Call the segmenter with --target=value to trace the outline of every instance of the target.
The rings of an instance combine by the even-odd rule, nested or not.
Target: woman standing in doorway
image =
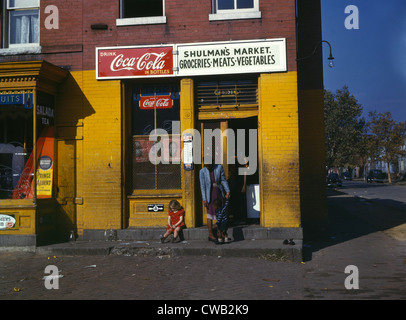
[[[218,198],[222,199],[226,196],[227,200],[230,196],[230,189],[227,181],[225,175],[224,168],[219,164],[205,164],[205,166],[200,170],[199,174],[202,199],[207,211],[207,222],[209,235],[208,240],[216,243],[217,239],[213,234],[213,221],[216,217],[215,209],[213,205],[213,201]]]

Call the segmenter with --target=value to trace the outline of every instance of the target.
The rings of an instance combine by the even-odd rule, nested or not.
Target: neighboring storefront
[[[0,239],[1,243],[35,245],[38,239],[36,235],[40,233],[44,234],[51,230],[56,224],[55,184],[54,173],[56,162],[54,149],[55,143],[55,97],[59,83],[63,81],[68,73],[64,70],[42,61],[28,62],[0,64],[0,209],[0,235],[15,236],[19,237],[4,237]]]

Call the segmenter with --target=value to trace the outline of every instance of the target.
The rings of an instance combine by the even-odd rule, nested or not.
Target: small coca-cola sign
[[[126,48],[101,48],[97,49],[97,79],[115,79],[141,77],[152,77],[173,76],[173,46],[166,46],[164,47],[148,47]]]
[[[173,106],[173,101],[170,96],[171,95],[160,95],[158,96],[141,96],[140,99],[139,105],[141,110],[147,110],[156,108],[157,109],[171,109]]]

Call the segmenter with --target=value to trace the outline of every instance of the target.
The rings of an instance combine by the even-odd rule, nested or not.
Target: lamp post
[[[328,41],[324,40],[320,40],[316,45],[313,52],[309,55],[305,57],[301,58],[298,58],[295,60],[299,61],[307,59],[311,57],[315,54],[317,49],[320,44],[322,45],[323,42],[328,44],[330,50],[328,60],[329,60],[329,64],[328,64],[330,68],[333,68],[334,66],[334,58],[332,54],[332,48],[331,44]]]

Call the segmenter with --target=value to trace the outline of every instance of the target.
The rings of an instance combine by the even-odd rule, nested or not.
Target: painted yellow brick
[[[298,109],[297,78],[296,71],[278,74],[264,74],[260,76],[259,91],[260,100],[259,115],[260,128],[259,145],[260,155],[262,166],[260,174],[261,184],[261,224],[266,227],[298,227],[300,223],[300,207],[299,170],[299,146],[298,123]]]

